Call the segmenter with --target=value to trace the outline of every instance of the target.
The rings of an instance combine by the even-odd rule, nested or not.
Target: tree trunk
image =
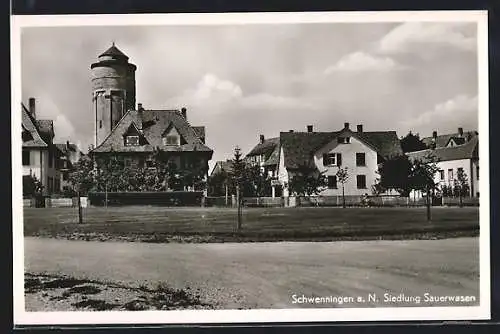
[[[430,190],[428,186],[427,187],[426,195],[427,199],[427,204],[426,202],[427,210],[427,221],[430,222],[431,220],[431,201]]]
[[[237,206],[237,225],[236,227],[237,231],[240,231],[241,227],[241,197],[239,185],[238,184],[236,188]]]
[[[343,200],[342,204],[343,208],[346,208],[345,197],[344,183],[342,183],[342,202]]]
[[[83,223],[82,214],[81,199],[81,195],[79,190],[77,194],[78,213],[78,220],[79,224]]]

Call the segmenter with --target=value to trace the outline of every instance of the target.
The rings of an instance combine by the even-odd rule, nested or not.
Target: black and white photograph
[[[283,322],[377,320],[474,320],[490,318],[487,12],[479,11],[416,12],[189,14],[12,16],[12,145],[14,273],[14,322],[19,324]]]

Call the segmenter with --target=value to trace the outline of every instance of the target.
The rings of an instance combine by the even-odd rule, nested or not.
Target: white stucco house
[[[307,132],[298,132],[291,130],[287,132],[281,132],[278,138],[265,139],[261,134],[259,144],[250,151],[246,158],[252,162],[259,163],[266,172],[275,179],[273,183],[273,196],[292,196],[289,189],[289,184],[291,179],[301,165],[313,167],[319,172],[323,172],[328,181],[328,187],[321,192],[319,196],[331,196],[342,195],[342,188],[336,177],[337,170],[347,167],[349,177],[344,186],[345,195],[356,195],[373,194],[372,188],[377,182],[378,176],[377,172],[379,164],[389,157],[398,154],[403,154],[398,137],[395,131],[387,131],[365,132],[362,125],[358,125],[356,131],[350,130],[349,123],[345,123],[343,130],[332,132],[315,132],[312,125],[307,125]]]
[[[43,184],[43,193],[48,195],[59,191],[61,186],[60,182],[59,159],[61,153],[53,143],[54,133],[53,120],[40,120],[36,118],[35,99],[30,97],[28,109],[21,103],[22,115],[22,154],[23,176],[28,175],[35,176]]]
[[[419,159],[421,160],[430,155],[437,160],[437,166],[439,169],[435,176],[435,181],[438,185],[438,189],[442,189],[443,186],[453,186],[460,169],[465,173],[468,183],[471,197],[479,197],[479,139],[477,131],[470,131],[464,132],[462,128],[458,128],[458,132],[450,134],[438,135],[436,130],[433,132],[433,136],[421,139],[429,148],[425,150],[407,153],[411,160]]]

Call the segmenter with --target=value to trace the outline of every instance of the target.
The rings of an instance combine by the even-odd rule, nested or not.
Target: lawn
[[[234,228],[236,224],[236,209],[218,208],[174,208],[141,206],[143,207],[127,207],[89,208],[83,209],[83,224],[78,224],[76,208],[24,208],[24,236],[36,236],[86,240],[114,240],[156,242],[203,242],[256,241],[282,241],[289,240],[312,241],[376,239],[428,239],[478,235],[479,229],[479,207],[451,208],[432,208],[432,222],[426,222],[426,208],[245,208],[243,212],[242,229],[239,233],[235,233]]]

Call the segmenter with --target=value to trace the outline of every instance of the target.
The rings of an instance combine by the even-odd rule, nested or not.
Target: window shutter
[[[342,164],[342,157],[341,153],[337,153],[337,166],[341,166]]]
[[[323,155],[323,166],[327,166],[327,161],[328,157],[326,153],[324,154]]]

